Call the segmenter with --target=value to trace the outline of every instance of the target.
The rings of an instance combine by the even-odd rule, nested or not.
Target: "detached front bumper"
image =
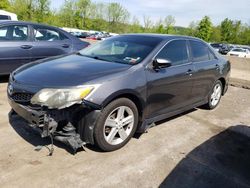
[[[38,128],[39,132],[41,133],[41,137],[53,136],[56,140],[60,141],[70,146],[75,151],[86,143],[94,144],[93,132],[96,119],[97,119],[100,111],[92,108],[88,105],[84,104],[74,106],[66,109],[58,110],[57,109],[53,110],[44,109],[40,107],[31,107],[17,103],[9,97],[8,101],[13,110],[21,117],[27,121],[32,128]],[[84,125],[79,125],[80,118],[84,118],[84,121],[80,121],[80,122],[84,122]]]
[[[36,126],[38,127],[44,123],[45,111],[37,111],[27,107],[27,106],[22,105],[15,102],[9,98],[8,97],[8,101],[13,110],[20,116],[34,126]]]

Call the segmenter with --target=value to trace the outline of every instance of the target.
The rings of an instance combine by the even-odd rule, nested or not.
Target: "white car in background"
[[[2,10],[0,10],[0,20],[10,20],[17,21],[18,19],[17,20],[17,15],[13,13]]]
[[[250,58],[250,51],[248,49],[238,48],[233,48],[232,50],[228,52],[228,55],[231,56],[235,56],[239,57]]]

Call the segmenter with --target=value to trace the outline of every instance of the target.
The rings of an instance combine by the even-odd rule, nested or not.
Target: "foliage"
[[[200,22],[197,29],[197,33],[196,36],[206,41],[209,41],[212,33],[212,23],[209,17],[207,16],[205,16]]]
[[[8,0],[1,0],[0,3],[0,9],[8,9],[10,5]]]
[[[250,23],[246,24],[242,24],[241,21],[235,20],[225,19],[217,26],[213,26],[210,19],[207,15],[199,22],[192,21],[187,28],[175,26],[175,18],[170,15],[153,21],[149,15],[144,15],[142,19],[134,16],[131,17],[129,11],[119,3],[99,3],[89,0],[65,0],[63,5],[56,10],[51,10],[51,0],[0,0],[0,9],[8,10],[17,14],[19,20],[38,22],[61,27],[68,27],[91,30],[95,30],[119,33],[144,33],[142,32],[150,33],[173,34],[195,36],[207,41],[214,42],[221,42],[239,44],[245,44],[250,45]]]

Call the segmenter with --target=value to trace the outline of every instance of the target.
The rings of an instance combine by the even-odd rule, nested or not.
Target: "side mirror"
[[[170,61],[166,59],[160,59],[158,58],[154,60],[153,63],[153,68],[155,69],[166,68],[171,66],[172,65]]]

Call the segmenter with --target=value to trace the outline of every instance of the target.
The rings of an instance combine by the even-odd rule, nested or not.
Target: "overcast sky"
[[[214,24],[220,23],[223,19],[227,17],[234,20],[240,20],[244,23],[250,24],[250,0],[93,0],[96,2],[118,2],[124,6],[131,14],[137,16],[142,22],[143,15],[150,16],[152,20],[156,20],[160,18],[163,18],[168,15],[171,15],[175,17],[177,26],[188,26],[191,21],[196,21],[200,20],[203,16],[208,15],[212,20]],[[51,0],[53,8],[57,8],[63,4],[64,0]]]

